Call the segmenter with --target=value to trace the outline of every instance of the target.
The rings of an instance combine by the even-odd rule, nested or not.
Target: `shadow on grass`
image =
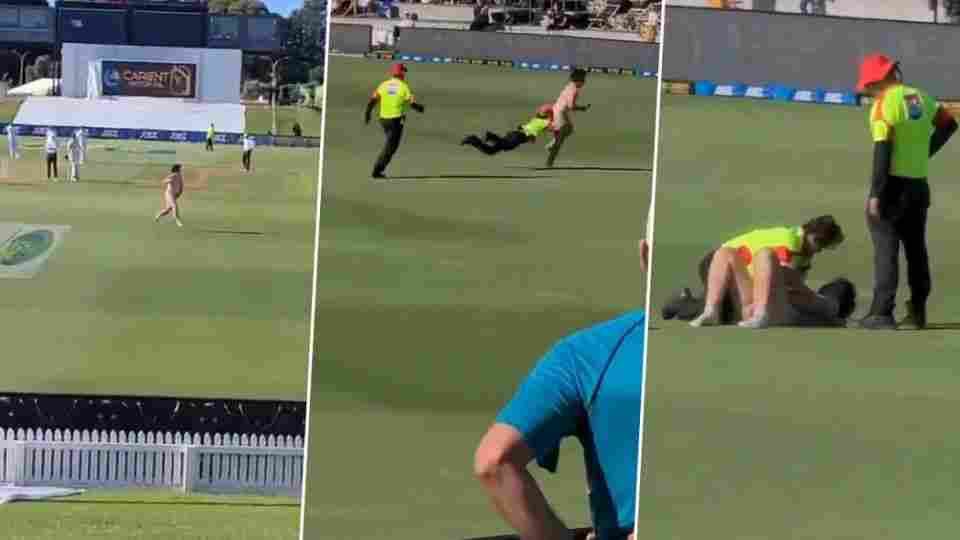
[[[242,231],[238,230],[216,229],[206,229],[200,228],[191,230],[201,233],[216,234],[229,235],[252,236],[265,236],[265,232],[255,231]]]
[[[285,503],[278,503],[230,502],[226,501],[222,502],[212,501],[148,501],[126,500],[99,500],[95,499],[89,500],[67,499],[50,499],[42,502],[50,503],[67,504],[123,505],[162,506],[211,506],[234,507],[267,508],[275,507],[278,508],[297,508],[301,505],[297,502]]]
[[[464,540],[520,540],[520,537],[514,534],[504,534],[502,535],[468,538]],[[578,528],[572,530],[574,540],[584,540],[592,530],[591,528]]]
[[[44,182],[29,182],[7,181],[0,181],[0,186],[6,186],[29,187],[41,187],[47,184]]]
[[[954,322],[950,323],[946,323],[928,324],[926,330],[941,331],[947,331],[960,330],[960,322]],[[921,331],[919,330],[911,330],[914,331]],[[903,330],[906,331],[912,331],[910,330]]]
[[[78,183],[114,185],[121,185],[136,188],[144,188],[155,189],[159,191],[163,189],[161,185],[157,184],[131,181],[95,179],[86,180],[81,178]]]
[[[548,176],[524,175],[526,176],[514,175],[423,175],[419,176],[391,176],[385,179],[386,181],[397,180],[422,180],[445,179],[532,179],[537,179],[552,178]]]
[[[625,167],[612,167],[590,166],[570,166],[566,167],[554,167],[550,168],[540,167],[510,167],[513,168],[519,168],[536,171],[571,171],[616,172],[652,172],[652,168],[646,167],[639,167],[635,168]]]
[[[390,239],[407,237],[421,240],[447,242],[452,241],[461,242],[468,237],[471,243],[478,245],[503,247],[504,243],[524,244],[530,241],[531,235],[501,224],[480,222],[470,222],[447,217],[422,215],[413,210],[392,207],[330,195],[324,197],[324,204],[329,208],[320,214],[321,226],[327,223],[341,227],[347,226],[365,229],[367,234],[380,235]]]

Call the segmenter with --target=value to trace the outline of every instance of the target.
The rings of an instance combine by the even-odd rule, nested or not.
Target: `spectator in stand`
[[[812,15],[826,15],[826,0],[801,0],[800,7],[801,14]],[[830,0],[832,4],[836,0]]]
[[[562,10],[560,0],[552,3],[547,15],[547,30],[565,30],[570,28],[571,26],[570,20]]]
[[[416,13],[406,13],[403,18],[394,29],[394,38],[395,40],[399,38],[401,32],[401,28],[415,28],[418,17]]]
[[[477,31],[481,31],[486,30],[489,25],[490,27],[490,10],[488,0],[481,0],[474,6],[474,19],[470,26],[470,30]]]

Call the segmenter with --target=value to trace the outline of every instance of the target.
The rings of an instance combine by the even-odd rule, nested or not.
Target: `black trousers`
[[[733,291],[728,290],[723,297],[720,305],[719,320],[721,324],[732,324],[736,322],[740,319],[740,314],[738,313],[737,306]],[[706,296],[710,265],[717,250],[711,250],[701,259],[698,269],[699,273],[704,289],[704,296]]]
[[[510,151],[527,142],[527,136],[521,130],[516,130],[506,133],[502,138],[493,133],[487,133],[487,140],[492,144],[487,144],[477,138],[467,142],[474,147],[488,155],[494,155],[500,152]]]
[[[393,157],[399,147],[402,137],[404,125],[404,119],[402,117],[391,119],[381,119],[380,122],[385,134],[385,144],[374,166],[373,170],[374,174],[383,174]]]
[[[252,150],[245,150],[242,154],[242,162],[243,168],[248,172],[251,168],[251,164]]]
[[[52,177],[58,177],[58,157],[57,153],[47,153],[46,157],[47,177],[48,179]]]
[[[908,283],[911,294],[911,303],[924,307],[932,289],[932,284],[926,240],[926,228],[930,197],[929,185],[926,180],[891,177],[888,184],[880,219],[866,216],[874,247],[874,294],[870,314],[884,316],[893,314],[899,278],[899,252],[902,243],[907,264]]]
[[[212,138],[207,138],[206,141],[206,150],[209,151],[213,151],[214,147]]]

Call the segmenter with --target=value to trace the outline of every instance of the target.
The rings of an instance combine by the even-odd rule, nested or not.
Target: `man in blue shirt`
[[[635,519],[642,384],[642,366],[645,343],[646,317],[644,311],[636,310],[570,335],[558,342],[541,358],[485,435],[476,452],[474,468],[498,513],[516,530],[522,540],[549,540],[574,539],[573,533],[554,512],[527,467],[534,459],[543,468],[555,473],[558,463],[560,442],[567,437],[576,437],[582,446],[589,485],[589,499],[596,540],[632,540]],[[643,267],[646,267],[646,246],[641,244]]]

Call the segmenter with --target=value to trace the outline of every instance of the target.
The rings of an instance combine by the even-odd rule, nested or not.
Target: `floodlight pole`
[[[277,69],[280,62],[286,59],[286,57],[280,57],[273,61],[272,66],[273,90],[271,94],[272,108],[272,132],[273,136],[278,136],[277,101],[279,90]]]
[[[25,58],[29,55],[29,51],[22,52],[15,50],[14,53],[20,60],[20,70],[19,85],[25,84]]]

